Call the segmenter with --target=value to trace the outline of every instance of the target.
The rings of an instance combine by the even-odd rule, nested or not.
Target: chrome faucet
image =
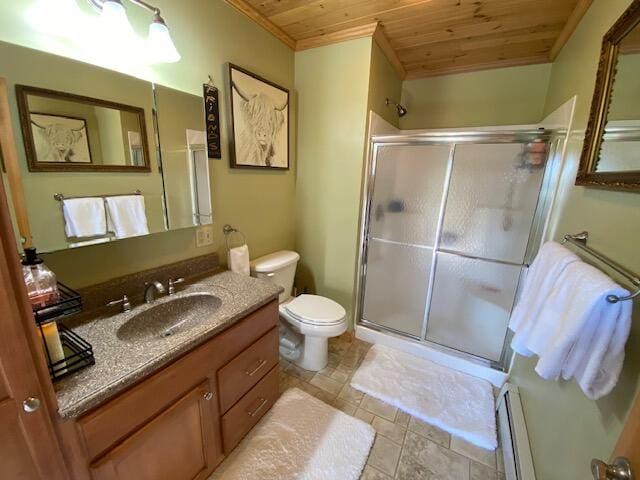
[[[160,294],[165,292],[165,288],[159,281],[153,281],[145,284],[146,285],[144,293],[144,297],[145,303],[150,303],[154,301],[155,295],[154,291]]]

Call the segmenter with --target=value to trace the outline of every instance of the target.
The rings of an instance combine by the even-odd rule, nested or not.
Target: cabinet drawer
[[[278,398],[279,374],[279,369],[276,365],[260,382],[234,405],[222,418],[222,422],[223,442],[225,454],[229,454],[240,441],[272,406]]]
[[[218,373],[218,380],[220,396],[220,404],[221,412],[225,413],[267,373],[278,363],[278,329],[274,328],[266,334],[225,366]]]

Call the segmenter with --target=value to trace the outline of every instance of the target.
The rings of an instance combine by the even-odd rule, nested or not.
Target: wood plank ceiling
[[[593,0],[225,0],[230,4],[270,31],[293,49],[302,50],[349,39],[373,35],[402,78],[414,78],[508,66],[552,62]]]

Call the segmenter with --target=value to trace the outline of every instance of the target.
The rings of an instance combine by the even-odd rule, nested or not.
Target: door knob
[[[24,412],[31,413],[37,411],[40,407],[41,401],[37,398],[33,397],[29,397],[22,402]]]
[[[633,480],[633,475],[630,464],[628,459],[624,457],[617,457],[610,465],[598,459],[593,459],[591,462],[591,469],[594,480]]]

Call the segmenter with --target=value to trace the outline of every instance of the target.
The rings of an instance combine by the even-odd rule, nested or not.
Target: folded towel
[[[570,263],[580,261],[579,257],[561,245],[555,242],[547,242],[540,249],[525,278],[519,300],[511,315],[509,327],[515,334],[512,340],[511,346],[513,350],[526,357],[534,354],[524,346],[523,342],[528,336],[529,329],[534,325],[547,299],[554,289],[559,276]]]
[[[250,275],[250,269],[249,250],[247,244],[241,246],[230,249],[228,253],[228,266],[230,270],[237,273],[248,276]]]
[[[624,346],[628,337],[631,323],[631,306],[629,302],[609,303],[605,298],[610,295],[624,296],[630,294],[599,270],[583,262],[574,262],[567,265],[558,278],[554,288],[531,326],[519,340],[527,350],[540,356],[535,370],[542,378],[555,380],[561,377],[565,379],[575,378],[587,398],[596,399],[608,394],[617,382],[624,357]]]
[[[107,209],[108,230],[115,233],[116,238],[123,238],[148,234],[149,232],[145,210],[145,202],[143,195],[122,195],[124,196],[105,197]]]
[[[63,213],[65,221],[65,232],[68,237],[85,237],[102,236],[106,235],[106,222],[104,202],[102,198],[76,198],[63,200]]]

